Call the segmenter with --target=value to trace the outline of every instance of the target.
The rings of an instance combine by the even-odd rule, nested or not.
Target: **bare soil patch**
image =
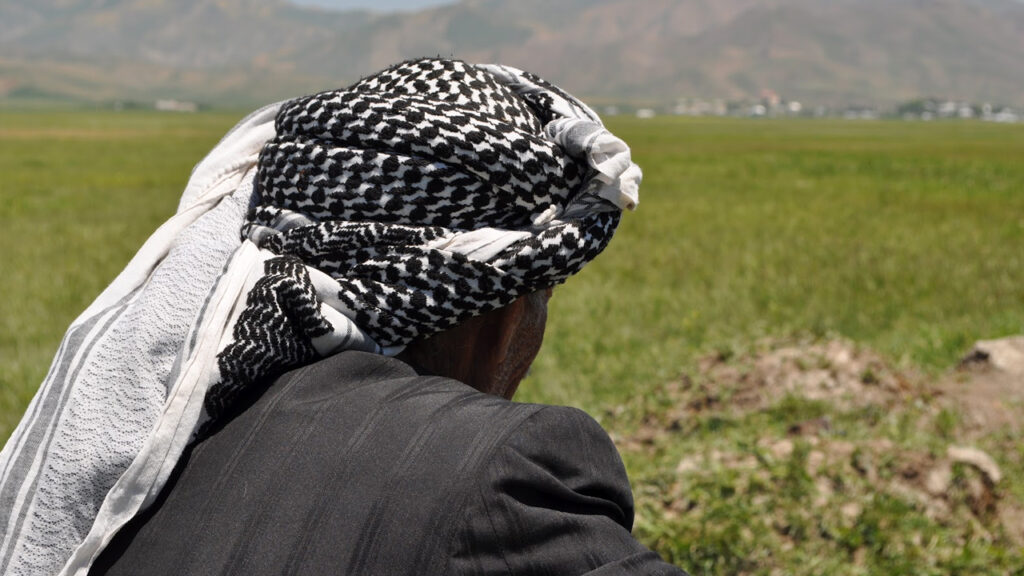
[[[886,405],[897,401],[915,388],[914,383],[920,379],[892,368],[877,354],[844,340],[831,340],[819,343],[766,345],[759,352],[736,358],[727,358],[720,355],[712,355],[701,360],[699,381],[710,389],[730,391],[729,404],[734,410],[747,411],[764,409],[788,394],[812,400],[827,401],[842,410],[871,404]]]
[[[750,353],[732,356],[716,354],[701,359],[697,372],[667,387],[671,408],[665,413],[650,413],[634,435],[616,439],[622,449],[656,452],[680,433],[686,434],[688,422],[719,416],[742,420],[747,415],[777,409],[786,397],[817,401],[826,406],[826,416],[793,422],[783,434],[765,431],[752,446],[698,450],[682,458],[674,467],[678,479],[660,503],[667,518],[699,513],[700,505],[687,495],[693,483],[724,473],[738,478],[735,488],[741,493],[780,482],[797,465],[806,475],[808,513],[853,527],[861,523],[882,494],[906,503],[941,525],[963,526],[965,532],[988,538],[1006,538],[1017,546],[1024,545],[1024,503],[1007,489],[1005,475],[996,457],[976,446],[985,438],[1017,436],[1024,407],[1024,377],[982,361],[972,360],[937,378],[891,364],[870,350],[841,339],[810,343],[766,343]],[[869,406],[895,422],[905,415],[915,431],[907,441],[888,439],[881,425],[864,423],[851,435],[835,430],[828,414],[849,420]],[[783,525],[780,538],[787,538]]]

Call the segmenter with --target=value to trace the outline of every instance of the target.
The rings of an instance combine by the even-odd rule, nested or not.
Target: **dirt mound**
[[[694,486],[709,486],[749,495],[751,508],[778,511],[786,497],[770,487],[789,486],[801,495],[785,514],[805,515],[841,530],[855,530],[877,519],[888,498],[919,512],[940,526],[954,526],[961,533],[1008,539],[1018,546],[1024,545],[1024,504],[1008,484],[999,462],[1016,462],[1013,439],[1024,402],[1024,381],[1016,375],[976,359],[938,378],[894,366],[876,353],[845,340],[804,343],[767,343],[746,354],[715,354],[701,359],[695,372],[666,387],[666,397],[655,402],[634,434],[616,439],[623,451],[642,451],[650,457],[669,451],[673,443],[686,442],[691,434],[706,434],[709,427],[723,426],[739,441],[698,443],[674,465],[675,481],[666,492],[649,495],[665,518],[681,520],[714,508],[713,500],[703,502],[692,496]],[[782,542],[790,540],[792,518],[777,517],[769,523]]]
[[[923,401],[936,408],[954,411],[961,418],[967,437],[973,438],[999,431],[1024,432],[1021,415],[1024,411],[1024,373],[1014,359],[1024,352],[1024,336],[978,343],[956,369],[942,376],[929,378],[913,370],[896,367],[871,350],[842,339],[808,343],[777,342],[763,344],[755,351],[742,355],[714,354],[700,359],[697,375],[673,386],[680,389],[695,388],[699,393],[686,404],[691,413],[718,408],[741,414],[766,409],[788,395],[804,399],[826,401],[835,409],[846,410],[868,406],[898,406],[914,401]],[[810,428],[823,423],[806,422]]]
[[[719,354],[708,356],[700,360],[698,382],[707,390],[727,391],[730,406],[741,411],[760,410],[788,395],[814,400],[824,400],[842,408],[878,404],[884,405],[895,401],[914,387],[915,379],[893,369],[878,355],[846,340],[831,340],[826,342],[798,344],[767,344],[755,353],[737,357],[730,357]]]

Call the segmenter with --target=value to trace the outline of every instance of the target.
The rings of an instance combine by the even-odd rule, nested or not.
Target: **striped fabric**
[[[97,515],[112,487],[133,485],[132,497],[104,516],[106,525],[117,525],[154,497],[177,459],[173,456],[168,465],[131,466],[139,452],[157,444],[162,454],[181,450],[189,439],[203,400],[189,393],[214,375],[197,368],[213,364],[210,325],[223,320],[231,310],[223,295],[233,288],[223,275],[226,262],[236,261],[242,241],[238,234],[251,201],[256,162],[263,144],[272,134],[277,105],[264,108],[245,118],[194,171],[176,214],[152,235],[126,268],[69,329],[35,398],[0,454],[0,526],[4,526],[0,550],[0,573],[12,576],[57,574],[96,523]],[[101,537],[84,554],[84,565],[102,543]],[[173,391],[192,402],[167,403]]]

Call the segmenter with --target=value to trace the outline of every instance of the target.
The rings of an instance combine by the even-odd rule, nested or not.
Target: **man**
[[[575,409],[518,404],[509,401],[540,347],[550,291],[599,253],[610,239],[622,210],[635,207],[639,173],[623,143],[605,130],[594,112],[552,85],[519,70],[436,59],[405,62],[342,90],[301,98],[257,113],[240,124],[195,171],[177,214],[70,330],[48,379],[1,457],[0,497],[13,506],[1,520],[9,527],[0,560],[13,573],[124,574],[681,574],[631,538],[632,500],[622,463],[607,436],[593,420]],[[193,310],[188,323],[167,325],[183,310]]]
[[[540,346],[548,294],[540,291],[411,346],[397,360],[360,352],[344,352],[277,380],[263,397],[194,450],[166,497],[114,541],[92,573],[115,574],[682,574],[631,538],[632,500],[624,469],[606,433],[587,415],[574,409],[510,403],[495,396],[510,397]],[[424,375],[457,376],[474,388],[453,380]]]

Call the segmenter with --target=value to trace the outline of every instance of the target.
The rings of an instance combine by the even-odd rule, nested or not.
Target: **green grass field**
[[[971,516],[964,496],[951,497],[951,517],[935,519],[910,498],[873,489],[878,479],[857,476],[860,465],[836,468],[837,497],[811,506],[819,490],[805,470],[816,440],[799,438],[790,454],[774,458],[757,446],[765,437],[782,438],[797,421],[826,417],[840,424],[859,458],[878,457],[878,475],[900,473],[869,446],[883,438],[899,451],[933,458],[961,436],[957,413],[913,402],[891,410],[852,408],[787,396],[770,406],[740,416],[724,410],[701,413],[681,422],[668,417],[692,392],[677,390],[704,357],[738,358],[766,342],[844,338],[879,353],[888,365],[929,378],[943,374],[976,340],[1024,333],[1024,127],[964,122],[937,123],[659,119],[613,119],[609,126],[631,145],[645,175],[639,210],[626,215],[615,240],[603,256],[554,293],[544,349],[517,399],[580,406],[596,416],[618,439],[634,438],[653,424],[668,422],[654,439],[637,448],[621,443],[637,495],[639,537],[696,574],[1024,574],[1024,551],[997,521]],[[122,268],[149,233],[173,212],[190,169],[241,114],[168,115],[144,112],[0,111],[0,440],[7,437],[38,385],[67,325]],[[1016,438],[998,434],[975,439],[1002,465],[1007,480],[998,493],[1005,501],[1024,502],[1024,450]],[[713,450],[752,456],[758,475],[720,466],[689,477],[675,471],[680,458]],[[858,503],[852,520],[838,515],[839,502]]]

